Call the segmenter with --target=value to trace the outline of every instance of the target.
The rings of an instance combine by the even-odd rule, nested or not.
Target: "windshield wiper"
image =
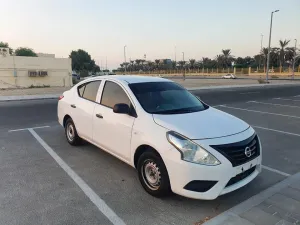
[[[190,113],[195,112],[200,110],[183,109],[174,109],[172,110],[168,110],[164,111],[152,112],[155,114],[177,114]]]

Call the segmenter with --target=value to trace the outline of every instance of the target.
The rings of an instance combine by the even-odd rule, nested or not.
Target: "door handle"
[[[71,105],[72,108],[76,108],[76,105],[74,104]]]
[[[97,115],[96,113],[96,117],[100,118],[101,119],[104,117],[102,115],[98,113]]]

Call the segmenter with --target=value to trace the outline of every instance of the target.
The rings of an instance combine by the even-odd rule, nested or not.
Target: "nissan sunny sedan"
[[[59,98],[58,107],[58,120],[65,130],[66,139],[72,145],[79,145],[83,139],[97,146],[130,165],[136,168],[141,185],[150,194],[157,197],[165,196],[172,192],[190,198],[211,200],[242,187],[249,183],[261,172],[262,150],[259,138],[253,128],[243,121],[231,115],[209,106],[178,84],[169,80],[157,77],[123,76],[101,76],[82,81],[67,91]]]

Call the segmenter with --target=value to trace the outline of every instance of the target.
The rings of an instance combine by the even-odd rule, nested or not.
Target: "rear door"
[[[92,124],[94,108],[95,107],[98,96],[99,87],[101,83],[101,80],[96,80],[98,81],[93,81],[85,83],[77,87],[77,97],[73,98],[75,100],[71,103],[70,107],[72,108],[72,112],[71,116],[73,120],[77,130],[79,136],[87,140],[91,141],[92,139],[92,134],[93,124]]]
[[[130,115],[124,114],[118,114],[113,112],[113,108],[115,104],[122,103],[129,104],[127,105],[132,106],[130,99],[127,94],[125,90],[121,85],[116,83],[112,81],[106,81],[103,88],[100,104],[95,106],[93,118],[94,129],[93,130],[93,140],[96,144],[129,161],[130,157],[130,144],[131,140],[132,128],[134,123],[135,117]]]

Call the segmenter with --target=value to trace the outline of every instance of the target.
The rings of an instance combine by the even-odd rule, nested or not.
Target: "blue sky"
[[[269,33],[270,14],[272,10],[280,9],[274,16],[272,45],[276,45],[280,39],[292,39],[290,46],[294,46],[294,39],[297,38],[300,45],[300,0],[292,0],[188,0],[184,1],[168,0],[88,0],[84,1],[74,0],[2,0],[0,18],[0,41],[8,42],[13,48],[24,46],[33,48],[36,52],[55,53],[57,57],[67,57],[71,50],[80,48],[88,51],[97,62],[105,64],[106,55],[109,68],[116,68],[123,60],[123,46],[127,44],[127,58],[142,58],[146,53],[147,59],[166,58],[174,59],[174,48],[176,44],[177,54],[177,59],[181,59],[184,50],[186,60],[191,58],[200,59],[205,56],[214,58],[222,49],[229,48],[234,56],[244,56],[257,54],[260,48],[260,34],[264,35],[264,46],[267,45]]]

